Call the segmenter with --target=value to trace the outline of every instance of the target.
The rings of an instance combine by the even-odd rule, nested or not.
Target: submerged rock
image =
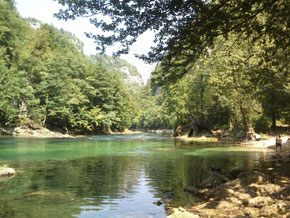
[[[162,205],[163,203],[159,200],[155,202],[152,203],[158,206]]]

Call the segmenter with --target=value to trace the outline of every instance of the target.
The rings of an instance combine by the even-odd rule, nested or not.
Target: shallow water
[[[25,139],[0,137],[0,166],[6,164],[15,169],[18,174],[10,180],[0,180],[0,217],[148,217],[163,217],[167,215],[164,206],[165,202],[173,206],[189,206],[200,199],[185,192],[184,188],[192,187],[201,183],[201,181],[209,175],[209,170],[213,167],[229,170],[236,168],[248,169],[261,167],[266,154],[261,151],[214,143],[205,143],[185,144],[170,138],[162,137],[152,134],[139,134],[135,135],[94,136],[78,139]],[[158,201],[164,202],[160,206],[152,203]]]

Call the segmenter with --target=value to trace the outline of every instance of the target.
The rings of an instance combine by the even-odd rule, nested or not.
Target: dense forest
[[[94,132],[108,132],[112,130],[117,130],[121,131],[133,125],[137,125],[135,120],[138,115],[138,107],[128,87],[123,81],[119,74],[106,67],[102,62],[95,57],[86,57],[82,52],[82,43],[71,34],[62,30],[58,30],[52,26],[44,24],[32,19],[22,19],[17,12],[12,1],[0,1],[0,49],[0,66],[1,70],[0,79],[0,122],[2,126],[27,126],[31,128],[38,128],[45,127],[79,133]],[[135,72],[135,76],[141,76]],[[121,65],[126,67],[126,63]]]
[[[229,129],[233,131],[244,129],[249,133],[266,131],[271,127],[275,127],[278,121],[285,124],[290,123],[290,102],[289,47],[286,42],[284,46],[278,46],[275,40],[268,34],[258,37],[249,34],[245,31],[240,33],[231,32],[225,36],[220,35],[211,41],[211,45],[206,47],[201,55],[191,64],[184,65],[184,61],[169,54],[160,62],[152,76],[151,81],[144,86],[135,67],[118,58],[101,55],[86,57],[82,51],[82,42],[71,34],[65,31],[32,19],[22,19],[16,9],[13,1],[0,1],[0,126],[27,126],[31,128],[38,128],[45,127],[78,134],[91,133],[108,133],[112,131],[123,131],[127,129],[147,129],[170,128],[175,129],[177,133],[181,127],[196,124],[200,127],[205,127],[209,129]],[[255,18],[262,23],[267,21],[267,13],[261,13]],[[189,55],[194,52],[185,46],[182,53]],[[170,68],[165,64],[170,60]],[[183,71],[186,67],[186,73],[178,73]]]

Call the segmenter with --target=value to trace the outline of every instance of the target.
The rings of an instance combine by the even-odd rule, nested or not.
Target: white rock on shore
[[[9,177],[14,176],[16,172],[15,171],[13,168],[7,168],[9,167],[5,168],[0,168],[0,177]]]
[[[49,130],[45,128],[37,129],[32,129],[24,127],[6,128],[1,128],[0,126],[0,135],[7,135],[21,137],[38,137],[57,138],[71,138],[73,137],[67,134],[63,134],[58,132],[54,132]]]

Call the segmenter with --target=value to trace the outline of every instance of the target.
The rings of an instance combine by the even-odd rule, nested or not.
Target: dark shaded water
[[[164,205],[158,206],[152,203],[159,201],[173,205],[187,207],[199,199],[183,191],[184,188],[194,186],[198,184],[209,175],[209,169],[213,166],[227,170],[238,168],[248,169],[260,167],[260,162],[264,157],[264,153],[260,151],[255,151],[232,146],[212,143],[194,144],[184,144],[173,139],[158,136],[151,134],[140,134],[131,136],[122,135],[106,136],[95,136],[79,139],[34,139],[0,138],[0,166],[5,164],[14,168],[17,172],[16,176],[8,180],[0,180],[0,217],[166,217]]]

